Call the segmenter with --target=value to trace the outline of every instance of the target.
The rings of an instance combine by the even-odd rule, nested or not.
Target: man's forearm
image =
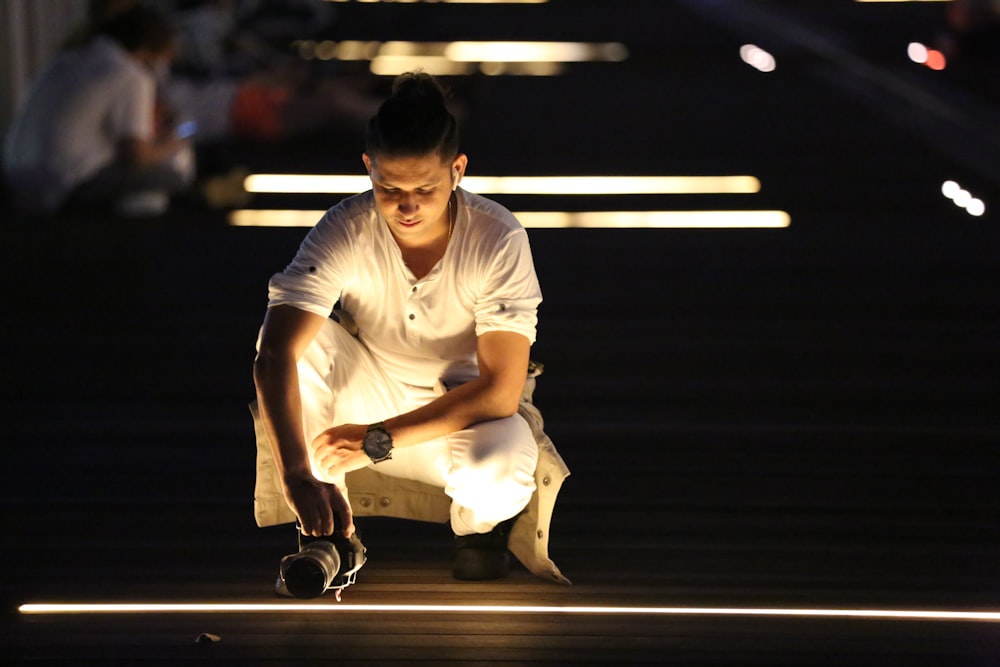
[[[468,427],[477,423],[510,416],[516,412],[517,400],[511,401],[485,378],[479,378],[460,386],[431,402],[413,411],[399,415],[385,421],[386,430],[392,435],[394,446],[404,447],[428,441]]]
[[[254,365],[254,377],[259,408],[282,479],[292,476],[311,474],[311,467],[302,426],[302,411],[296,363],[259,356]]]
[[[480,374],[477,378],[452,390],[425,406],[386,421],[386,428],[392,436],[396,446],[406,446],[431,440],[485,421],[508,417],[516,413],[526,377],[531,343],[521,334],[509,332],[490,332],[478,338],[477,351]]]

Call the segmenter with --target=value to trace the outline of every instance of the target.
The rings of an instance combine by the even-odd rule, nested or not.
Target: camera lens
[[[296,598],[314,598],[322,595],[340,570],[341,560],[334,545],[328,541],[318,540],[307,545],[298,553],[285,557],[281,564],[281,575],[289,592]]]

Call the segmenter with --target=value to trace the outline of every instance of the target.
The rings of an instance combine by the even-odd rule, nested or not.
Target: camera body
[[[275,591],[280,595],[305,599],[318,597],[330,590],[334,591],[339,602],[343,589],[355,582],[357,571],[366,563],[366,550],[356,533],[348,539],[338,527],[333,535],[321,537],[304,536],[299,530],[299,552],[282,557]]]

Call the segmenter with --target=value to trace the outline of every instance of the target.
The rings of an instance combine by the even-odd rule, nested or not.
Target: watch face
[[[388,458],[393,447],[391,435],[382,427],[371,427],[366,433],[363,440],[363,451],[375,462]]]

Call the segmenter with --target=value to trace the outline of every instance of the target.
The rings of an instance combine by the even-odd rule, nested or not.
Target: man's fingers
[[[322,468],[327,469],[334,467],[343,457],[343,453],[337,449],[329,449],[317,455],[316,460]]]
[[[349,538],[354,534],[355,528],[352,515],[348,512],[345,519],[344,515],[340,515],[344,526],[343,535]]]
[[[331,499],[331,509],[338,514],[341,523],[345,537],[350,537],[355,531],[355,527],[353,521],[353,514],[349,504],[338,490],[334,488]]]
[[[298,515],[301,533],[309,536],[317,536],[318,518],[313,512],[300,511]]]
[[[319,536],[328,536],[333,534],[334,530],[334,514],[331,508],[327,504],[323,504],[320,509],[320,514],[318,524]]]
[[[301,526],[301,530],[303,534],[314,537],[328,536],[334,533],[334,514],[332,508],[326,503],[320,502],[319,504],[306,508],[299,513],[299,519]]]
[[[293,504],[300,521],[302,534],[315,537],[328,536],[333,534],[339,523],[345,536],[350,537],[355,531],[352,512],[349,504],[335,485],[314,481],[296,494],[296,500]]]

